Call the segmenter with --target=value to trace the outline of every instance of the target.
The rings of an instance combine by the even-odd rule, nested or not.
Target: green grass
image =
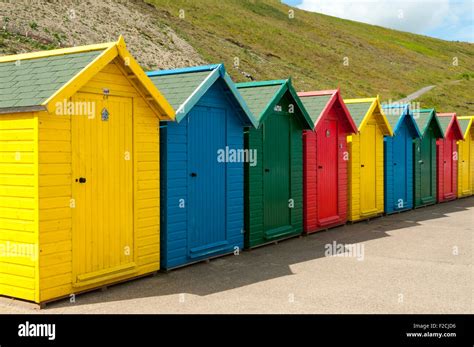
[[[278,79],[292,76],[298,90],[314,90],[340,87],[344,97],[367,97],[380,94],[383,99],[397,99],[428,85],[442,84],[421,98],[422,107],[435,107],[440,111],[456,111],[460,114],[474,114],[474,106],[468,90],[472,90],[472,78],[468,79],[474,70],[474,44],[444,41],[419,35],[411,34],[294,9],[295,18],[290,19],[288,15],[289,7],[275,0],[204,0],[200,1],[178,0],[146,0],[163,13],[163,21],[183,37],[209,62],[224,62],[229,72],[237,82],[249,80],[241,72],[250,73],[255,80]],[[237,56],[240,62],[239,69],[233,68],[234,60]],[[179,9],[185,9],[185,19],[179,19]],[[444,84],[459,79],[465,80],[455,85]],[[346,56],[349,60],[349,67],[342,64]],[[457,67],[452,64],[455,56],[459,63]]]
[[[474,100],[473,96],[474,84],[474,79],[466,80],[465,79],[458,82],[453,82],[440,85],[433,89],[429,92],[420,97],[419,102],[423,105],[436,105],[436,109],[441,112],[455,112],[460,116],[474,116]]]

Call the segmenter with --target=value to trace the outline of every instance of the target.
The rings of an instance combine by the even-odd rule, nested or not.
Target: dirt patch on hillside
[[[0,9],[0,21],[2,33],[0,37],[0,54],[20,53],[33,50],[39,50],[47,48],[75,46],[115,41],[122,33],[129,49],[137,60],[147,69],[164,69],[187,66],[197,65],[205,63],[195,49],[176,34],[173,30],[163,23],[163,18],[170,15],[160,11],[142,1],[136,0],[118,0],[114,1],[91,0],[87,1],[67,0],[37,0],[33,1],[21,0],[15,0],[8,2],[2,2]]]

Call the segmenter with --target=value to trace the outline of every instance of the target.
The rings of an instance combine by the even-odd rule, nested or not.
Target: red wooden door
[[[454,194],[453,167],[454,164],[453,159],[453,147],[454,141],[450,139],[446,139],[444,145],[444,151],[443,155],[444,159],[444,197],[447,198]]]
[[[317,159],[318,164],[317,171],[318,193],[318,219],[320,224],[326,224],[338,217],[338,152],[337,148],[338,144],[338,125],[336,120],[325,120],[318,134],[317,139],[318,143],[317,148]]]

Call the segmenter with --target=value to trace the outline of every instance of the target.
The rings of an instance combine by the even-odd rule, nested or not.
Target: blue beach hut
[[[386,214],[407,210],[413,208],[413,140],[421,137],[421,134],[408,105],[389,105],[383,106],[383,110],[388,120],[394,131],[393,137],[384,137],[384,178],[385,190],[384,199],[384,209]]]
[[[161,177],[161,264],[163,269],[169,269],[236,251],[244,247],[244,162],[246,158],[244,147],[244,126],[257,126],[253,117],[222,64],[179,69],[154,71],[147,74],[176,111],[176,122],[162,122],[160,131]],[[150,162],[158,158],[149,158]]]

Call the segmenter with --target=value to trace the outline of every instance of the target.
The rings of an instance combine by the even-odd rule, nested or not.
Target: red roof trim
[[[346,118],[353,133],[357,133],[358,131],[357,127],[354,122],[350,114],[350,113],[345,104],[340,93],[340,89],[339,88],[335,90],[309,91],[310,92],[297,92],[298,96],[302,98],[307,97],[315,96],[332,95],[328,102],[317,119],[314,126],[314,131],[317,131],[320,121],[324,116],[329,111],[336,101],[340,101],[339,102],[345,114]]]
[[[451,117],[451,119],[446,131],[445,138],[450,132],[454,132],[454,137],[456,140],[460,140],[464,139],[464,135],[462,132],[461,127],[457,118],[457,117],[456,113],[437,113],[437,116],[442,117]]]
[[[316,96],[331,95],[335,94],[339,90],[320,90],[322,91],[317,91],[301,92],[297,92],[298,96],[302,97],[309,96]]]

